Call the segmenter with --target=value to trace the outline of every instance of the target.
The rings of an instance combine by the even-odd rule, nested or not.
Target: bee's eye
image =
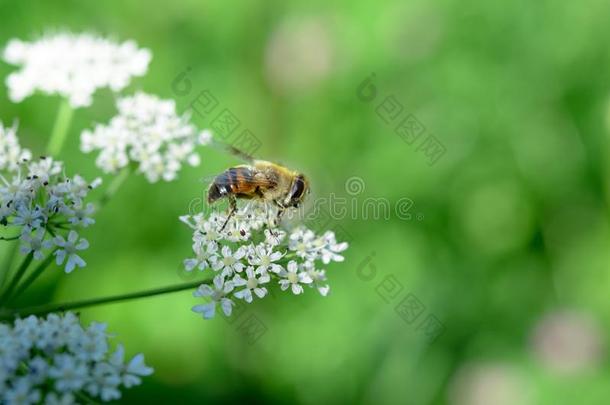
[[[292,187],[291,194],[291,200],[299,200],[302,196],[304,191],[305,185],[302,176],[298,176],[295,180]]]

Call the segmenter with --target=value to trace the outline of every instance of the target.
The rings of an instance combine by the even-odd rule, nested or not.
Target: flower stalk
[[[12,309],[0,311],[0,319],[7,320],[16,317],[23,317],[31,315],[42,315],[53,312],[85,308],[99,305],[122,302],[137,299],[167,294],[192,289],[204,284],[211,284],[212,279],[206,279],[193,282],[175,285],[131,293],[105,297],[81,300],[63,303],[54,303],[20,309],[10,310]]]
[[[112,181],[106,189],[103,194],[99,200],[99,207],[102,207],[109,202],[111,198],[115,195],[118,190],[127,179],[134,170],[136,168],[132,165],[128,165],[121,170],[118,175],[114,177]]]
[[[13,263],[14,260],[17,255],[19,244],[13,242],[8,248],[5,258],[2,263],[2,268],[0,268],[0,290],[1,292],[3,287]]]
[[[9,285],[0,298],[0,303],[4,303],[10,296],[25,273],[33,258],[33,253],[29,253],[25,258],[17,270],[16,274],[11,281]]]
[[[61,151],[65,142],[72,119],[74,110],[70,105],[68,99],[63,98],[60,104],[47,149],[47,153],[51,156],[56,157]]]
[[[53,252],[52,252],[41,262],[25,280],[24,282],[20,284],[15,293],[11,295],[6,297],[7,303],[19,297],[42,273],[53,261],[55,258]]]

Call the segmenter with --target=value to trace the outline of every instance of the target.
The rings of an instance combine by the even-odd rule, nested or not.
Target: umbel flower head
[[[62,163],[46,157],[30,161],[25,158],[31,155],[29,151],[20,148],[13,129],[7,130],[0,125],[0,227],[5,238],[20,239],[20,251],[24,254],[32,254],[34,259],[41,260],[44,256],[44,251],[53,249],[58,266],[65,263],[65,271],[70,272],[76,267],[85,267],[85,262],[77,253],[88,247],[87,241],[79,237],[75,229],[88,226],[94,223],[92,217],[94,205],[85,201],[87,194],[101,182],[98,178],[90,184],[77,174],[71,178],[65,175]],[[65,238],[60,234],[69,231]],[[17,161],[17,155],[21,160]]]
[[[77,395],[83,393],[88,396],[105,402],[121,398],[121,388],[128,388],[141,384],[141,377],[151,375],[154,369],[145,366],[143,354],[138,354],[126,362],[123,346],[119,344],[114,351],[110,349],[109,336],[105,324],[93,322],[86,328],[82,327],[76,315],[68,312],[64,315],[50,314],[45,318],[39,318],[32,315],[24,319],[17,319],[13,325],[0,324],[0,404],[73,404]]]
[[[289,232],[268,226],[276,214],[272,208],[268,210],[259,202],[251,202],[238,210],[234,217],[230,219],[226,227],[222,229],[227,215],[214,212],[207,218],[202,214],[182,216],[180,219],[193,229],[192,245],[194,257],[184,260],[184,266],[187,271],[197,270],[211,274],[214,278],[211,285],[202,284],[194,293],[194,297],[202,297],[210,301],[204,304],[194,306],[193,311],[202,314],[205,319],[213,318],[218,306],[226,316],[230,315],[237,298],[249,303],[266,296],[271,285],[276,284],[283,290],[298,295],[310,288],[316,289],[323,297],[328,294],[329,288],[324,267],[333,261],[340,262],[344,260],[341,253],[348,248],[347,242],[337,243],[334,232],[328,231],[320,235],[301,225]]]
[[[132,162],[138,165],[138,171],[144,174],[150,182],[156,182],[160,179],[167,181],[175,179],[184,161],[192,166],[199,165],[200,159],[194,148],[200,144],[207,144],[212,136],[206,131],[200,132],[190,123],[187,115],[178,116],[174,100],[162,100],[155,96],[139,92],[132,96],[121,98],[117,101],[118,115],[111,119],[108,125],[97,124],[93,131],[85,130],[81,135],[81,150],[86,153],[98,150],[100,152],[96,160],[97,166],[107,173],[113,173]]]
[[[134,41],[119,43],[89,33],[77,34],[65,32],[45,36],[33,42],[27,42],[16,39],[10,40],[4,51],[3,57],[6,62],[20,66],[20,70],[9,75],[6,80],[11,101],[18,102],[38,91],[51,95],[59,95],[68,99],[72,107],[90,106],[92,99],[92,95],[97,89],[107,87],[116,92],[120,91],[129,84],[131,77],[145,75],[152,55],[148,49],[140,49]]]

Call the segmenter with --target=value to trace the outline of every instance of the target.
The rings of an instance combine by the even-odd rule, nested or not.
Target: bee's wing
[[[243,161],[249,164],[254,164],[255,158],[247,153],[240,150],[232,145],[223,142],[216,139],[212,139],[211,144],[212,146],[222,150],[229,153]]]
[[[228,152],[241,159],[250,164],[254,164],[255,158],[248,154],[231,145],[226,145],[226,148]]]

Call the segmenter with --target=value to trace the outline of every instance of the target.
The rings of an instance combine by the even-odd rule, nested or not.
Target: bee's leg
[[[278,211],[274,222],[276,227],[279,226],[281,219],[282,216],[285,210],[285,208],[282,204],[277,201],[274,201],[275,205],[278,207]]]
[[[265,216],[267,224],[267,226],[270,230],[272,228],[270,220],[269,209],[269,205],[267,201],[264,201],[265,212]]]
[[[226,226],[237,210],[237,205],[236,200],[234,196],[230,195],[228,198],[229,202],[229,212],[225,221],[223,225],[220,230],[220,232],[222,232]]]

